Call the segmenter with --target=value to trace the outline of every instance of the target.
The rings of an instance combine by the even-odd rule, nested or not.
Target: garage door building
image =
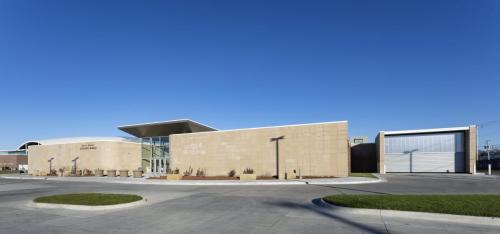
[[[399,131],[390,131],[380,132],[376,140],[378,150],[378,167],[380,173],[391,172],[404,172],[408,173],[423,172],[474,173],[475,163],[477,157],[476,144],[476,126],[470,126],[468,127],[448,128]]]

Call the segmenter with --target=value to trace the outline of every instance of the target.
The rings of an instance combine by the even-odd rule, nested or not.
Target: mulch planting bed
[[[184,176],[183,175],[182,180],[239,180],[239,177],[219,176]],[[258,175],[257,180],[276,180],[276,178],[268,176],[259,176]],[[158,176],[156,177],[150,177],[147,179],[161,179],[166,180],[167,178],[167,176]]]

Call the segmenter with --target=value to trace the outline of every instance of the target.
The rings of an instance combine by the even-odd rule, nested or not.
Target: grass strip
[[[49,196],[41,197],[34,199],[34,202],[41,203],[63,204],[78,205],[98,206],[101,205],[111,205],[127,203],[133,202],[137,201],[142,200],[142,197],[137,195],[123,194],[116,194],[94,193],[78,193],[76,194],[65,194]]]
[[[339,206],[357,208],[381,209],[392,210],[410,211],[438,213],[475,216],[500,217],[500,194],[493,195],[334,195],[325,197],[324,200],[332,204]]]
[[[374,178],[378,178],[371,173],[349,173],[349,175],[347,176],[352,177],[361,177]]]

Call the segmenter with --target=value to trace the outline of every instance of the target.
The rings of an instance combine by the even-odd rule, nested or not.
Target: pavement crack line
[[[383,224],[384,224],[385,229],[387,234],[391,234],[390,233],[388,229],[387,225],[382,215],[382,210],[379,209],[379,215]]]

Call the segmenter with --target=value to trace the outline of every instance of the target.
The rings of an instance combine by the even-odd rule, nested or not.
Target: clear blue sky
[[[115,127],[124,124],[183,118],[189,118],[222,129],[267,126],[341,120],[349,120],[350,135],[366,135],[373,138],[377,131],[460,126],[500,119],[500,1],[491,0],[407,1],[166,1],[46,1],[0,0],[0,149],[11,149],[26,140],[78,136],[126,136]],[[500,121],[482,129],[482,141],[487,138],[500,145]]]

